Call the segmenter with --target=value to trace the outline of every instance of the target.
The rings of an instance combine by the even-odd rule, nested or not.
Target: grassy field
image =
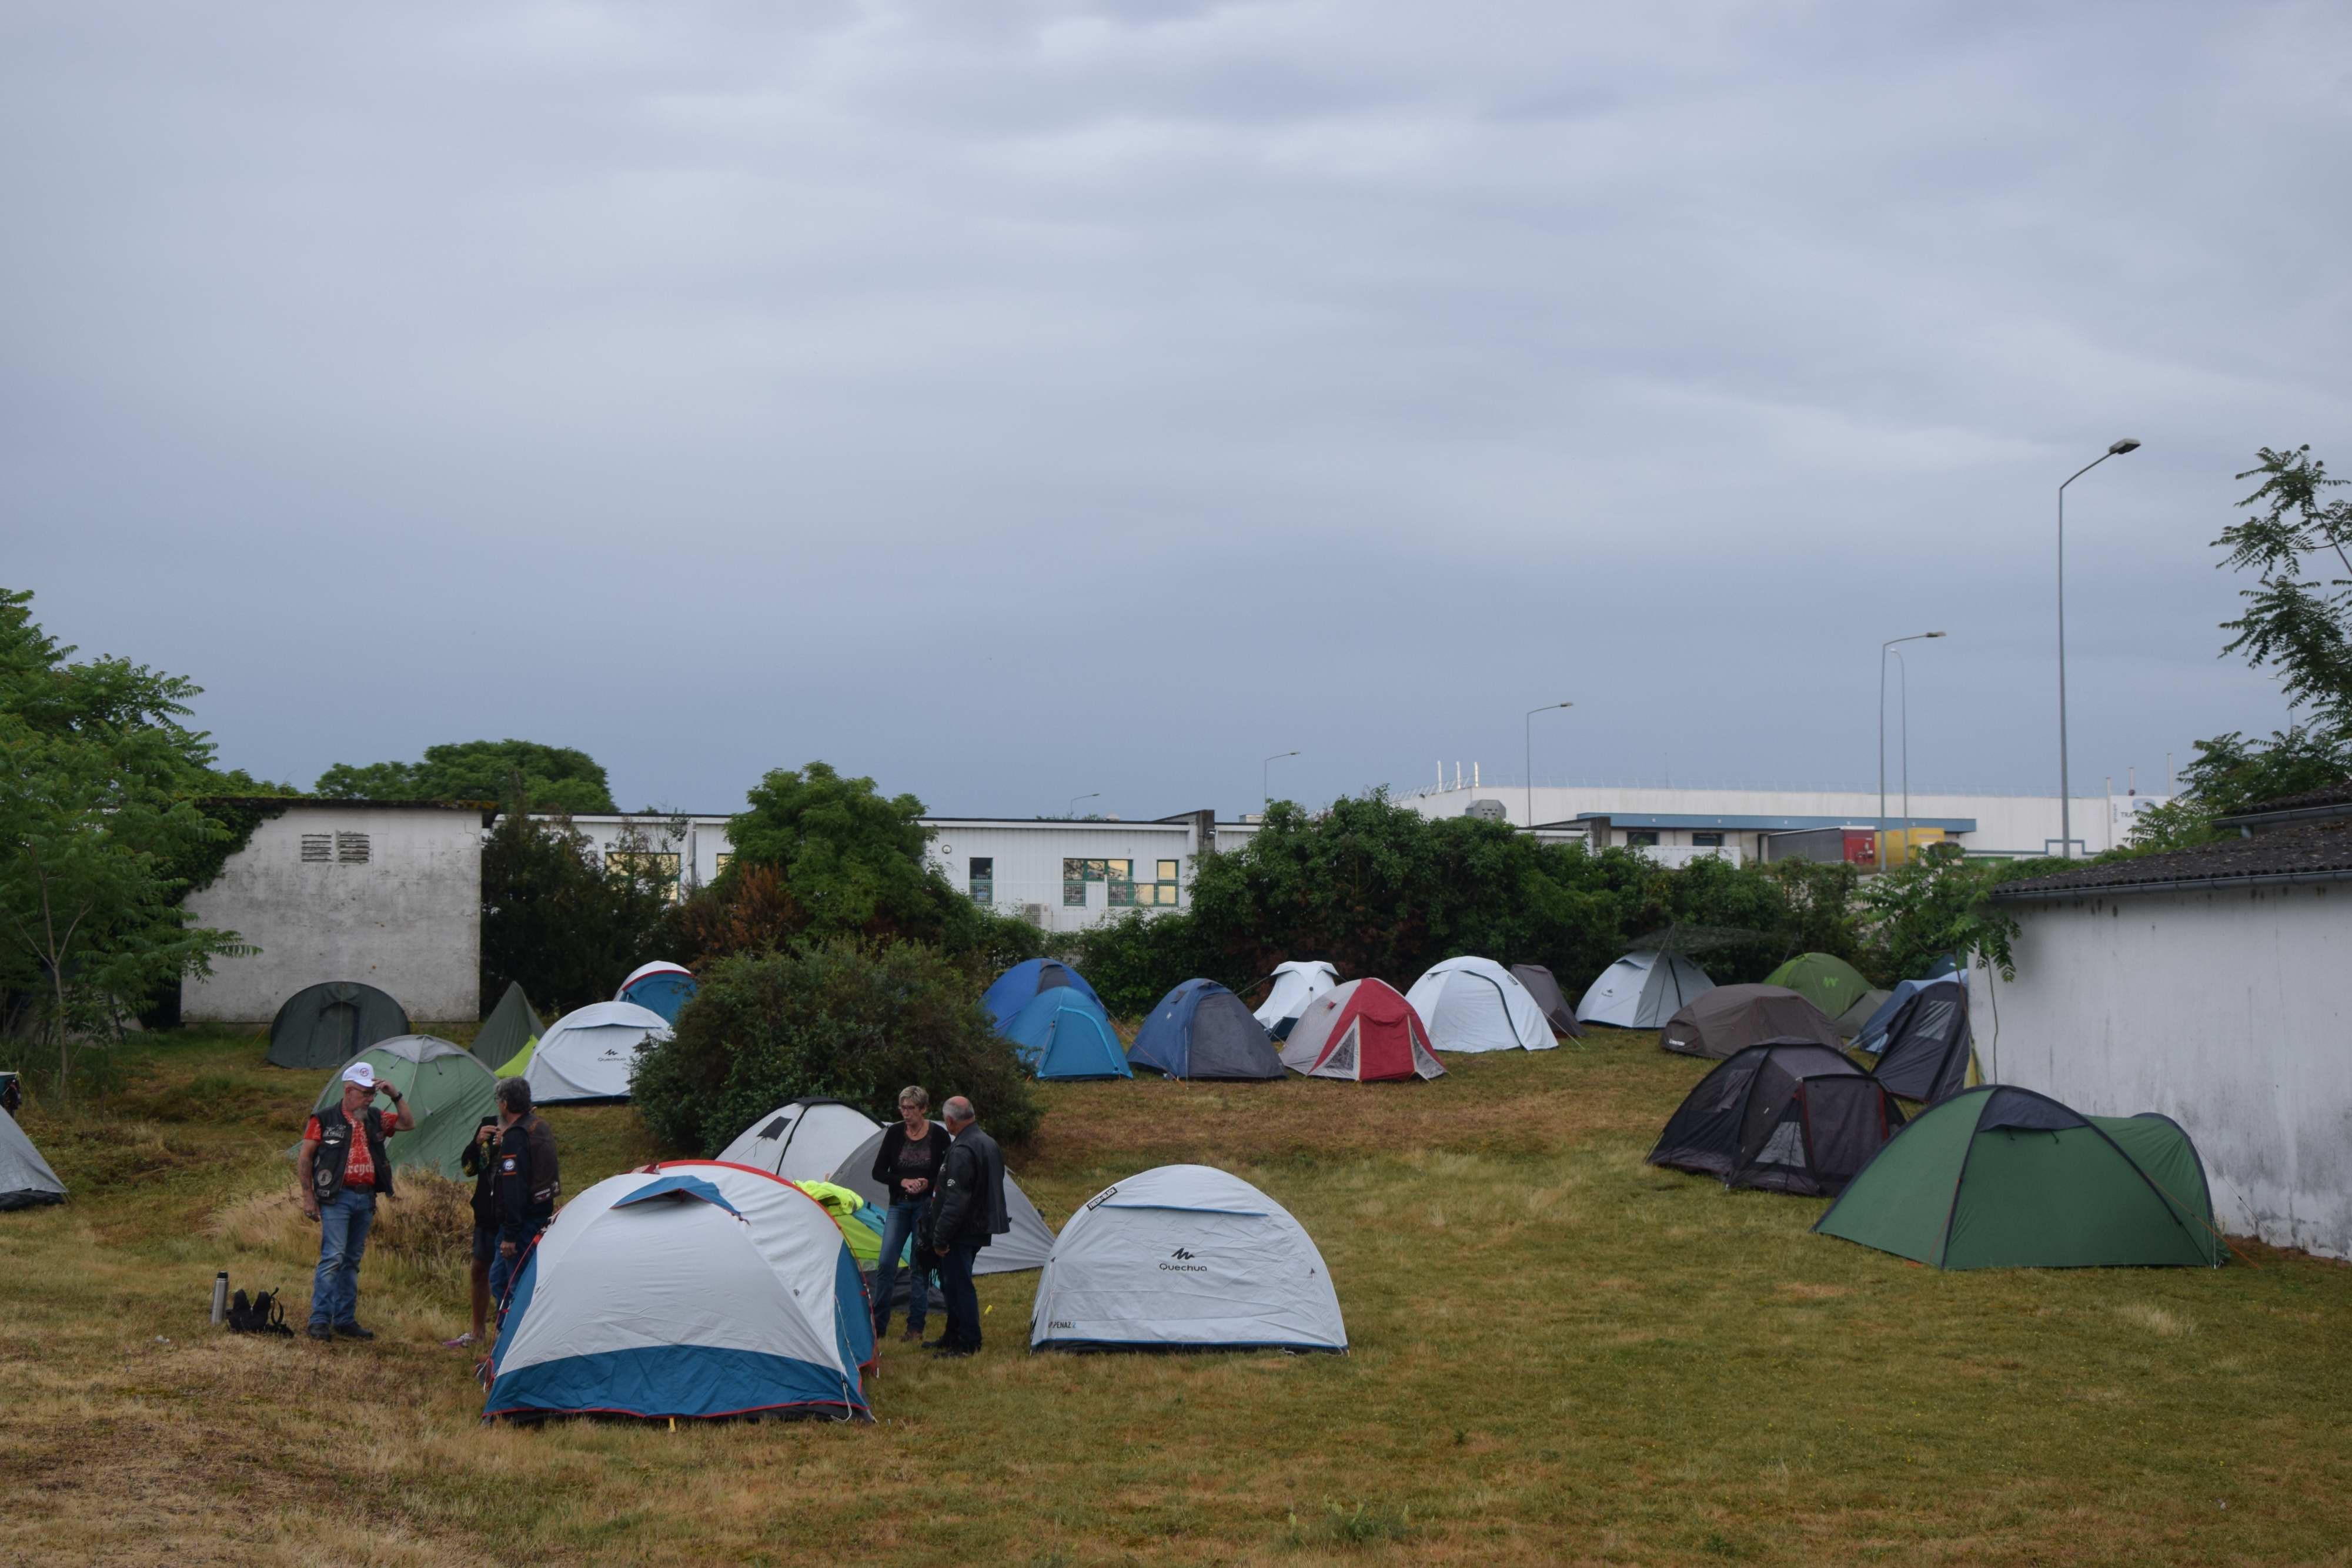
[[[33,1563],[2352,1563],[2352,1268],[2248,1246],[2255,1268],[1942,1274],[1807,1232],[1821,1202],[1740,1192],[1643,1165],[1651,1139],[1705,1064],[1659,1053],[1651,1036],[1609,1032],[1545,1055],[1454,1060],[1434,1085],[1050,1085],[1045,1129],[1013,1166],[1052,1222],[1107,1183],[1158,1163],[1200,1159],[1243,1174],[1296,1212],[1329,1260],[1355,1349],[1349,1356],[1030,1357],[1024,1346],[1034,1274],[983,1280],[989,1348],[977,1361],[939,1364],[895,1342],[885,1348],[871,1426],[770,1425],[677,1429],[583,1424],[485,1431],[466,1357],[437,1343],[464,1326],[463,1219],[454,1188],[402,1197],[381,1223],[363,1273],[362,1317],[383,1336],[369,1347],[228,1337],[205,1322],[214,1269],[306,1299],[316,1237],[296,1215],[286,1149],[322,1075],[267,1070],[257,1038],[183,1033],[143,1045],[107,1119],[26,1121],[75,1194],[65,1207],[0,1217],[0,1560]],[[554,1112],[570,1189],[657,1155],[625,1108]]]

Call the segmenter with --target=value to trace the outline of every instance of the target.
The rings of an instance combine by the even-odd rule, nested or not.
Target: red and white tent
[[[1433,1053],[1428,1030],[1405,997],[1377,977],[1349,981],[1313,998],[1286,1040],[1280,1056],[1285,1066],[1306,1075],[1369,1082],[1436,1078],[1445,1072]]]

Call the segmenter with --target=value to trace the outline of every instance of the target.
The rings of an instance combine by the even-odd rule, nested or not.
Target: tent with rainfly
[[[2184,1129],[2154,1113],[2127,1117],[2088,1116],[2038,1092],[2002,1084],[1963,1091],[1922,1113],[1885,1146],[1816,1223],[1813,1229],[1941,1269],[2122,1266],[2220,1266],[2226,1249],[2212,1224],[2210,1197],[2201,1160]]]
[[[1285,1071],[1271,1038],[1248,1008],[1228,988],[1212,980],[1198,977],[1181,983],[1161,998],[1142,1025],[1127,1056],[1130,1065],[1156,1070],[1171,1078],[1265,1081],[1282,1079]]]
[[[1041,993],[1058,988],[1076,988],[1099,1008],[1100,998],[1076,968],[1053,959],[1034,958],[1013,966],[986,989],[982,1001],[992,1023],[1001,1030]]]
[[[1905,1002],[1925,987],[1948,983],[1963,983],[1957,974],[1948,972],[1927,977],[1901,980],[1888,992],[1866,1019],[1850,1042],[1856,1049],[1874,1054],[1883,1049],[1888,1025]]]
[[[379,1040],[412,1032],[407,1014],[391,996],[373,986],[354,981],[329,981],[304,988],[285,1000],[272,1021],[267,1062],[277,1067],[316,1070],[338,1066]]]
[[[874,1364],[872,1324],[856,1261],[835,1219],[821,1203],[779,1177],[717,1162],[690,1160],[660,1164],[597,1183],[566,1204],[527,1256],[509,1293],[493,1358],[485,1417],[523,1419],[568,1415],[688,1418],[798,1416],[869,1417],[863,1373]]]
[[[698,986],[692,973],[681,965],[667,961],[654,961],[640,966],[627,976],[616,991],[614,1000],[631,1002],[661,1015],[667,1024],[675,1025],[687,1002],[698,993]]]
[[[1108,1187],[1084,1205],[1057,1239],[1038,1284],[1033,1312],[1031,1349],[1208,1350],[1270,1348],[1344,1353],[1349,1343],[1336,1292],[1320,1252],[1295,1218],[1255,1186],[1223,1171],[1195,1164],[1150,1169]]]
[[[1329,963],[1318,961],[1286,961],[1276,966],[1272,973],[1269,992],[1253,1015],[1275,1040],[1284,1040],[1312,999],[1337,986],[1337,969]]]
[[[1920,987],[1899,1008],[1880,1038],[1875,1074],[1891,1091],[1907,1099],[1935,1103],[1958,1092],[1966,1082],[1972,1045],[1967,987],[1955,978]]]
[[[1835,1051],[1843,1042],[1831,1019],[1797,992],[1781,987],[1758,984],[1711,988],[1680,1009],[1663,1027],[1659,1040],[1663,1050],[1724,1060],[1747,1047],[1772,1040],[1804,1039]]]
[[[1668,1122],[1648,1159],[1653,1165],[1717,1176],[1727,1185],[1811,1196],[1832,1196],[1842,1190],[1905,1123],[1891,1094],[1838,1050],[1810,1040],[1770,1040],[1745,1048],[1717,1066],[1694,1088]]]
[[[1675,952],[1641,951],[1627,954],[1611,964],[1585,992],[1575,1011],[1580,1021],[1626,1029],[1659,1029],[1688,1001],[1713,988],[1713,982],[1697,965]]]
[[[1865,977],[1847,961],[1827,953],[1807,952],[1787,960],[1764,977],[1764,984],[1793,989],[1834,1022],[1841,1020],[1840,1038],[1851,1038],[1878,1004],[1882,993],[1875,993]]]
[[[1040,991],[1000,1030],[1031,1070],[1040,1080],[1132,1078],[1124,1049],[1106,1013],[1091,993],[1074,987],[1058,987]]]
[[[826,1098],[803,1098],[789,1103],[754,1122],[719,1153],[719,1160],[753,1166],[793,1181],[829,1181],[848,1153],[881,1132],[881,1124],[844,1102]]]
[[[1434,1056],[1425,1024],[1403,996],[1381,980],[1369,977],[1348,982],[1316,998],[1286,1039],[1280,1057],[1285,1066],[1304,1075],[1364,1082],[1433,1079],[1445,1073]]]
[[[580,1009],[559,1019],[541,1038],[522,1072],[536,1104],[627,1100],[636,1053],[641,1047],[669,1036],[668,1024],[660,1015],[630,1002],[602,1002]]]
[[[62,1202],[67,1195],[67,1189],[27,1135],[5,1109],[0,1109],[0,1212]]]
[[[471,1054],[496,1072],[532,1047],[545,1028],[519,982],[510,982],[495,1008],[482,1024],[469,1048]]]
[[[374,1043],[353,1060],[370,1063],[379,1083],[388,1082],[399,1090],[416,1124],[414,1128],[392,1134],[386,1152],[395,1168],[424,1167],[454,1180],[464,1176],[460,1159],[484,1117],[496,1115],[496,1074],[465,1049],[434,1036],[406,1035]],[[312,1110],[314,1114],[339,1102],[344,1087],[341,1075],[344,1063],[325,1082]],[[389,1097],[378,1094],[377,1107],[389,1113],[393,1107]]]
[[[1546,1021],[1556,1035],[1562,1038],[1580,1038],[1583,1031],[1553,972],[1548,967],[1528,963],[1511,965],[1510,972],[1527,989],[1543,1013]]]
[[[1426,1025],[1434,1050],[1469,1053],[1507,1050],[1552,1050],[1557,1043],[1540,1006],[1517,977],[1492,960],[1475,956],[1459,956],[1442,961],[1423,974],[1407,994],[1407,1000]]]
[[[1027,1270],[1042,1267],[1052,1248],[1055,1234],[1009,1171],[1005,1179],[1005,1196],[1010,1231],[997,1237],[976,1255],[973,1270],[976,1275]],[[851,1190],[877,1209],[887,1207],[888,1196],[883,1185],[872,1174],[887,1129],[879,1129],[844,1158],[828,1178],[833,1184]]]

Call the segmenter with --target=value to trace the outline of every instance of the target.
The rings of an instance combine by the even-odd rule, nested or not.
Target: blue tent
[[[1074,988],[1100,1008],[1100,998],[1076,969],[1056,960],[1029,959],[1007,970],[983,994],[982,1002],[993,1025],[1001,1030],[1036,997],[1052,988]]]
[[[1947,971],[1931,977],[1900,981],[1888,995],[1887,998],[1868,1019],[1852,1042],[1853,1048],[1874,1054],[1884,1050],[1889,1027],[1906,1002],[1922,989],[1934,985],[1965,985],[1958,975]]]
[[[1074,986],[1059,986],[1040,992],[1001,1029],[1038,1079],[1132,1078],[1126,1055],[1105,1011],[1091,995]]]
[[[1161,998],[1141,1028],[1129,1054],[1129,1061],[1179,1079],[1281,1080],[1285,1072],[1266,1030],[1232,991],[1214,981],[1198,977],[1181,984]]]
[[[686,1003],[697,994],[698,985],[692,975],[677,966],[664,963],[645,965],[626,980],[614,998],[643,1007],[661,1016],[668,1023],[675,1026]]]

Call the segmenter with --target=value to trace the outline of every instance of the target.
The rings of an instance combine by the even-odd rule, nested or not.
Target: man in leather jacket
[[[949,1322],[940,1340],[931,1347],[935,1355],[959,1357],[975,1354],[982,1347],[981,1316],[971,1273],[978,1251],[1011,1228],[1005,1198],[1003,1155],[995,1141],[977,1126],[975,1109],[967,1098],[956,1095],[946,1102],[941,1113],[952,1140],[943,1165],[932,1217],[931,1249],[937,1254]]]

